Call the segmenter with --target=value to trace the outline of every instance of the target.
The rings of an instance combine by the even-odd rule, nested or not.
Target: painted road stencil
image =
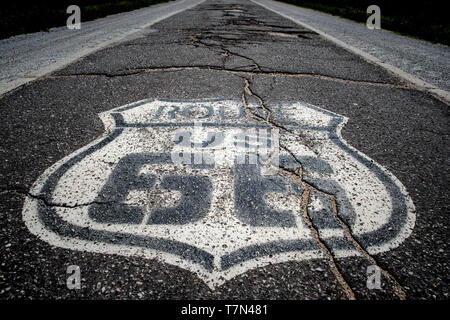
[[[304,181],[336,197],[339,216],[351,228],[354,238],[371,254],[385,251],[397,246],[411,233],[415,219],[413,204],[400,182],[379,165],[347,144],[339,134],[347,119],[312,105],[298,102],[271,104],[272,118],[279,126],[250,117],[248,111],[262,112],[257,105],[248,104],[246,111],[240,100],[214,99],[185,101],[167,100],[144,100],[100,114],[107,130],[104,136],[52,166],[35,182],[24,204],[23,218],[31,232],[53,245],[69,249],[152,258],[184,268],[196,273],[212,288],[250,269],[278,262],[324,257],[303,220],[302,210],[303,188],[285,172],[301,172]],[[308,212],[321,237],[336,256],[342,257],[359,254],[334,218],[330,199],[319,192],[313,192],[307,205]]]

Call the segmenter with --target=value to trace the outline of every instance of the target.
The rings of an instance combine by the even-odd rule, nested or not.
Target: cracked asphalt
[[[0,97],[1,132],[0,201],[0,299],[79,299],[403,299],[448,299],[449,271],[449,211],[448,190],[449,166],[448,133],[448,105],[382,69],[327,41],[320,36],[250,1],[238,0],[210,0],[161,21],[142,31],[141,36],[100,50],[58,71],[18,88]],[[137,101],[151,98],[186,100],[218,98],[233,99],[259,104],[265,116],[259,120],[276,127],[281,124],[267,118],[270,104],[282,101],[303,101],[349,118],[342,131],[343,138],[352,146],[376,161],[397,177],[406,188],[416,208],[416,221],[412,234],[397,247],[384,253],[370,255],[361,247],[361,257],[336,258],[317,233],[315,240],[323,243],[324,258],[276,263],[248,270],[212,290],[194,273],[177,266],[147,259],[64,249],[50,245],[29,232],[22,219],[23,203],[34,181],[50,166],[101,136],[105,129],[97,114]],[[374,263],[383,269],[381,290],[369,290],[366,286],[366,268]],[[66,286],[66,268],[72,264],[80,265],[82,281],[81,290],[68,290]]]

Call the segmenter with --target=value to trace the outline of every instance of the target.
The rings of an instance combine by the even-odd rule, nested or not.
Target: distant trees
[[[64,26],[68,17],[66,10],[69,5],[77,4],[81,9],[81,16],[82,21],[87,21],[106,16],[115,13],[128,11],[154,4],[162,2],[166,2],[171,0],[40,0],[36,1],[24,0],[15,0],[13,1],[4,1],[0,6],[0,38],[3,39],[18,34],[45,31],[52,27]]]
[[[367,7],[375,4],[381,8],[381,24],[382,28],[430,41],[450,45],[450,22],[444,1],[440,0],[428,0],[417,2],[406,0],[280,0],[283,2],[294,4],[340,16],[360,22],[365,23],[368,16],[366,12]]]

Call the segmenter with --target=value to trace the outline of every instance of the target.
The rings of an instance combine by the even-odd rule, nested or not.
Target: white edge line
[[[447,104],[450,104],[450,92],[441,89],[429,83],[418,78],[417,77],[398,68],[382,61],[375,57],[336,38],[299,20],[289,16],[255,0],[249,0],[254,3],[276,13],[281,16],[294,22],[299,25],[311,30],[317,33],[328,40],[342,47],[347,50],[364,58],[365,60],[382,67],[398,76],[404,80],[414,84],[417,88],[430,93]],[[290,5],[294,8],[298,7]]]
[[[139,27],[135,27],[131,31],[121,34],[114,38],[103,42],[95,46],[80,51],[70,56],[32,72],[29,76],[26,75],[20,78],[15,79],[8,83],[0,86],[0,98],[13,90],[22,86],[23,85],[36,80],[52,72],[57,71],[74,62],[86,56],[104,48],[112,44],[119,42],[125,38],[151,26],[152,25],[172,16],[183,11],[190,9],[200,4],[206,0],[201,1],[157,18],[146,24]],[[176,4],[176,2],[171,4],[172,6]]]

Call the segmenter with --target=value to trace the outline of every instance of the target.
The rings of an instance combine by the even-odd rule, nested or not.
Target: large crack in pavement
[[[342,274],[336,265],[335,260],[330,250],[320,238],[318,230],[314,225],[308,213],[308,207],[310,203],[310,188],[304,186],[309,186],[309,184],[304,183],[302,179],[293,179],[303,190],[302,199],[300,205],[304,222],[309,229],[313,238],[318,246],[325,256],[329,265],[330,269],[338,282],[350,300],[355,300],[355,295],[353,291],[342,275]],[[250,83],[248,79],[245,79],[245,84],[242,95],[242,103],[247,115],[260,121],[264,121],[272,127],[279,128],[275,123],[270,120],[271,111],[265,107],[262,99],[250,90]],[[248,107],[246,94],[256,97],[260,104],[259,104],[264,110],[266,114],[266,119],[257,114]],[[269,158],[268,162],[280,152],[276,148],[275,151]],[[283,170],[280,166],[277,168],[280,173],[290,172],[287,170]],[[302,170],[302,164],[298,161],[300,170]]]
[[[406,294],[404,288],[390,272],[380,266],[374,257],[370,255],[367,251],[354,237],[350,226],[339,216],[336,196],[324,191],[308,182],[303,179],[303,165],[290,149],[280,143],[279,147],[288,152],[297,163],[299,165],[297,170],[290,170],[281,166],[276,167],[282,175],[286,176],[299,185],[303,191],[302,200],[300,205],[302,209],[304,222],[308,227],[312,236],[328,261],[330,269],[345,292],[350,300],[356,299],[355,294],[350,286],[347,282],[336,264],[332,249],[331,251],[321,237],[317,226],[315,226],[308,212],[308,208],[311,203],[310,193],[315,192],[328,197],[332,205],[332,213],[334,218],[339,224],[344,231],[344,235],[352,244],[357,251],[370,263],[378,268],[382,274],[393,282],[394,288],[394,293],[402,300],[406,300]],[[276,129],[280,129],[296,136],[300,134],[288,130],[271,119],[272,111],[264,102],[262,98],[251,90],[251,79],[244,79],[244,87],[242,95],[242,102],[247,114],[257,120],[262,121]],[[263,118],[248,106],[246,94],[256,98],[260,107],[267,116]],[[273,159],[273,155],[268,159]]]
[[[30,192],[20,189],[14,188],[16,189],[5,189],[0,191],[0,194],[11,193],[19,194],[20,195],[34,199],[41,202],[47,207],[66,208],[71,209],[83,207],[87,207],[94,204],[104,205],[105,204],[113,204],[118,202],[112,201],[92,201],[84,203],[79,203],[72,205],[65,203],[54,202],[49,200],[45,195],[41,195]]]
[[[270,77],[309,78],[333,81],[342,83],[346,83],[379,87],[409,89],[417,89],[414,85],[406,83],[404,84],[395,84],[373,81],[355,80],[337,77],[334,77],[323,74],[311,73],[302,73],[279,71],[263,71],[256,62],[252,66],[258,69],[257,71],[248,71],[230,68],[209,66],[202,65],[184,66],[147,67],[134,68],[125,70],[120,70],[110,73],[74,73],[59,75],[58,74],[45,76],[43,78],[53,79],[64,78],[107,78],[124,77],[154,72],[188,71],[195,70],[201,70],[223,72],[234,74],[238,76],[266,76]],[[229,51],[224,51],[230,53],[226,56],[234,55],[239,56],[235,53],[231,53]]]

